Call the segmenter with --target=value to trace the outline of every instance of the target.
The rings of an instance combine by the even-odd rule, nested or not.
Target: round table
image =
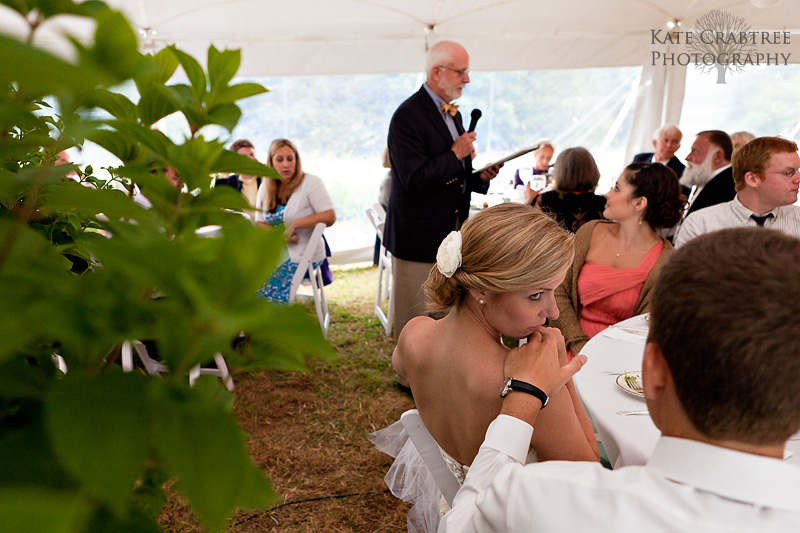
[[[629,465],[644,465],[652,452],[660,434],[648,415],[620,416],[617,411],[647,411],[645,400],[622,390],[616,382],[619,373],[640,371],[648,326],[645,314],[626,320],[608,328],[594,337],[586,344],[581,352],[588,356],[588,362],[574,377],[575,386],[584,405],[597,430],[598,436],[603,445],[614,468]],[[785,449],[791,454],[787,461],[800,466],[800,440],[789,440]]]

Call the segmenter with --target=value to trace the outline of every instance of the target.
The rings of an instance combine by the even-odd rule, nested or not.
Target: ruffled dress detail
[[[387,486],[395,497],[414,505],[407,516],[408,533],[436,533],[441,518],[450,508],[401,422],[398,421],[391,425],[368,435],[369,440],[381,451],[395,459],[384,479]],[[440,452],[448,467],[460,484],[463,485],[469,467],[458,462],[440,447]],[[537,462],[537,454],[531,446],[525,463]]]

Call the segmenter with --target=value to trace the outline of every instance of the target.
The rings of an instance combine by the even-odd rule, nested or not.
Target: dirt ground
[[[406,514],[411,506],[390,495],[382,479],[391,464],[391,458],[378,451],[367,439],[367,434],[395,422],[402,412],[413,407],[413,399],[396,387],[390,361],[393,340],[384,338],[382,328],[372,310],[377,280],[377,270],[371,269],[335,272],[335,282],[325,289],[332,317],[329,339],[341,357],[333,361],[310,361],[308,373],[292,373],[272,371],[235,375],[235,415],[246,434],[253,459],[262,469],[282,498],[270,511],[237,512],[229,522],[228,532],[280,531],[285,532],[398,532],[406,530]],[[202,531],[177,495],[172,495],[159,521],[166,531],[185,532]]]

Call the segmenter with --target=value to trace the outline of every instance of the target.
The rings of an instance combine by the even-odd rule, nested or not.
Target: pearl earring
[[[484,305],[485,304],[485,300],[481,299],[479,299],[479,303],[480,305]]]

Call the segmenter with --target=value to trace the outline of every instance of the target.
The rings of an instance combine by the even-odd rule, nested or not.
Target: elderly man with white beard
[[[680,180],[680,184],[690,187],[697,187],[689,199],[689,207],[687,215],[703,208],[729,201],[735,197],[736,193],[732,170],[730,162],[733,149],[731,138],[725,132],[718,130],[709,130],[698,133],[692,146],[690,154],[686,157],[687,167]]]

